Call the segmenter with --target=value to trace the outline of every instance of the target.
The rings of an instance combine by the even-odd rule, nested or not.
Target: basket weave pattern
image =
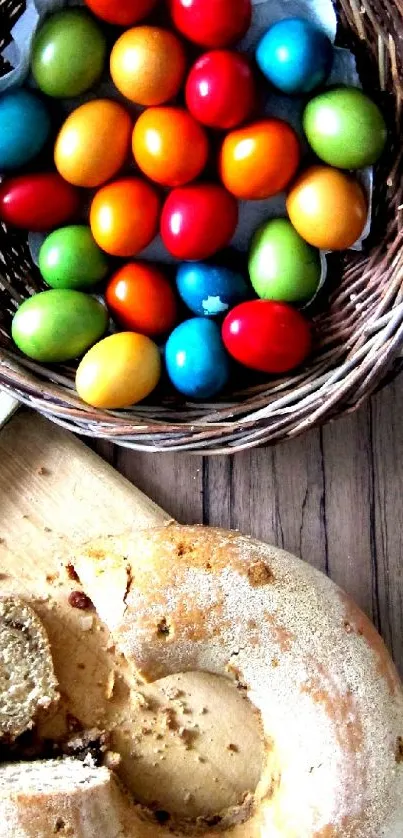
[[[253,385],[246,387],[242,381],[238,388],[224,394],[216,404],[192,404],[160,391],[150,403],[114,413],[98,411],[82,403],[74,392],[74,369],[46,367],[31,362],[17,353],[10,337],[11,318],[18,304],[30,293],[43,289],[42,279],[32,264],[24,235],[0,226],[0,385],[22,401],[66,427],[85,435],[103,438],[140,450],[191,450],[206,454],[229,453],[296,436],[309,428],[357,408],[388,376],[396,374],[400,367],[399,356],[403,342],[403,39],[403,0],[339,0],[336,4],[340,22],[338,43],[352,49],[357,56],[364,88],[377,100],[387,117],[390,131],[388,150],[376,172],[373,227],[365,252],[330,258],[330,273],[334,291],[315,317],[316,351],[305,368],[281,380],[253,379]],[[0,0],[0,43],[24,7],[24,3]]]

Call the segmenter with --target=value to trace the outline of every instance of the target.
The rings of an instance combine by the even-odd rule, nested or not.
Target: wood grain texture
[[[239,529],[289,550],[327,573],[353,596],[380,629],[403,675],[403,454],[403,384],[399,380],[375,398],[358,413],[310,433],[304,437],[279,446],[240,454],[230,458],[205,458],[167,454],[158,455],[140,454],[96,443],[95,448],[124,474],[172,515],[184,523],[201,522]]]

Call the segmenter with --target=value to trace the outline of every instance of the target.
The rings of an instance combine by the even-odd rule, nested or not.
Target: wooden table
[[[100,454],[173,516],[183,523],[203,523],[239,529],[288,549],[326,572],[355,598],[380,629],[403,675],[403,385],[401,379],[376,396],[357,414],[312,432],[301,438],[278,446],[237,455],[232,458],[206,458],[183,454],[139,454],[99,442],[92,445]]]

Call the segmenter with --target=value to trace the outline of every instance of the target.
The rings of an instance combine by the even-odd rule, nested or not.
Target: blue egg
[[[191,398],[202,399],[213,397],[224,387],[228,380],[230,366],[228,357],[222,341],[220,328],[214,321],[203,318],[196,318],[185,321],[172,332],[167,342],[165,352],[165,359],[168,375],[173,384],[178,391]]]
[[[310,92],[325,82],[332,68],[334,53],[333,45],[325,33],[309,21],[302,18],[286,18],[274,24],[262,38],[257,48],[256,59],[259,66],[266,78],[277,88],[287,94],[304,94]]]
[[[251,295],[251,291],[242,275],[224,267],[195,262],[197,263],[185,263],[180,266],[177,275],[177,286],[179,294],[190,310],[197,314],[212,317],[227,313],[232,307],[245,300]]]
[[[44,103],[33,93],[24,89],[20,89],[4,93],[0,98],[0,172],[13,170],[23,166],[35,157],[43,148],[49,136],[51,128],[51,123],[48,111]]]

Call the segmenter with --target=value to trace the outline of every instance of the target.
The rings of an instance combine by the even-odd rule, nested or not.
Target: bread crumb
[[[80,627],[83,632],[92,630],[94,618],[92,615],[85,615],[87,616],[80,617]]]
[[[68,563],[66,566],[66,570],[68,578],[73,581],[79,583],[80,581],[79,577],[72,563]]]
[[[249,567],[247,573],[250,583],[254,587],[262,586],[268,584],[272,584],[275,580],[274,574],[269,566],[264,561],[254,561]]]
[[[162,712],[163,714],[163,724],[165,729],[172,730],[177,730],[178,724],[175,711],[171,708],[163,708]]]
[[[185,694],[184,691],[178,688],[173,686],[165,687],[163,691],[167,698],[171,700],[174,700],[182,698]]]
[[[116,770],[119,766],[121,762],[121,756],[119,753],[112,751],[106,751],[104,761],[104,766],[111,770]]]
[[[239,751],[239,750],[238,746],[233,743],[231,743],[227,746],[227,750],[233,753],[238,753]]]
[[[191,749],[192,745],[193,745],[193,741],[196,735],[194,731],[184,727],[180,727],[178,730],[178,733],[185,745],[187,750]]]
[[[135,705],[139,708],[147,710],[151,707],[150,703],[146,697],[142,693],[138,692],[136,692],[133,697]]]
[[[113,696],[115,685],[115,671],[111,670],[108,674],[107,680],[105,688],[105,696],[107,700],[111,700]]]

